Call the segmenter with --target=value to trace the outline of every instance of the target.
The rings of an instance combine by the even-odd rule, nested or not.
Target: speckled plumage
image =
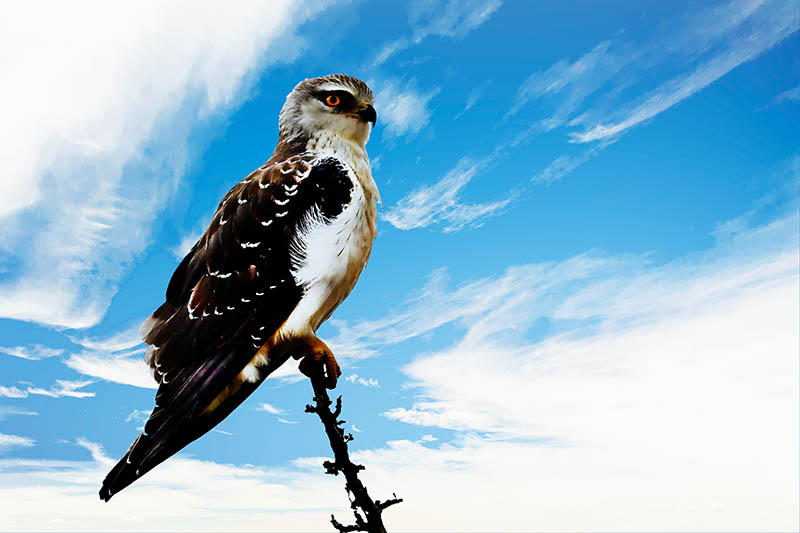
[[[166,300],[141,327],[148,348],[146,358],[159,384],[156,405],[143,431],[104,481],[99,497],[106,500],[216,425],[236,408],[268,375],[294,355],[328,350],[314,333],[353,288],[368,259],[376,232],[376,201],[380,201],[365,148],[375,116],[371,91],[362,81],[343,75],[334,75],[302,81],[289,95],[280,115],[280,138],[274,154],[265,164],[234,186],[222,200],[207,230],[177,268],[167,288]],[[337,106],[327,103],[326,96],[335,95]]]

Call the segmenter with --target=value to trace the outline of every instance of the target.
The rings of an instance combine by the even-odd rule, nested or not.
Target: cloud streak
[[[585,143],[611,139],[665,111],[701,90],[740,65],[757,57],[797,31],[798,13],[789,3],[778,0],[754,1],[742,0],[688,13],[666,24],[643,43],[637,43],[622,36],[603,41],[575,61],[562,59],[543,71],[531,74],[518,90],[513,105],[504,117],[506,121],[517,114],[531,102],[540,101],[552,110],[547,117],[537,120],[516,138],[516,145],[536,135],[562,127],[574,130],[568,132],[571,142]],[[654,87],[647,87],[650,72],[657,67],[673,74],[668,80]]]
[[[39,360],[60,355],[65,351],[62,349],[55,349],[38,344],[30,346],[0,347],[0,353],[4,353],[16,357],[29,360]]]
[[[434,36],[447,37],[453,39],[461,39],[488,20],[501,4],[501,0],[483,0],[467,1],[449,0],[428,2],[416,0],[409,5],[409,22],[412,29],[412,36],[402,37],[385,44],[374,58],[371,66],[376,67],[384,64],[387,60],[401,51],[409,48],[422,42],[429,37]]]
[[[384,137],[391,139],[406,135],[415,135],[428,125],[432,112],[429,107],[430,101],[441,91],[438,87],[424,93],[417,90],[413,81],[403,85],[400,81],[392,79],[382,82],[380,90],[375,94],[376,106],[381,122],[385,122]]]
[[[481,160],[462,159],[437,182],[416,188],[387,210],[384,219],[400,230],[408,230],[425,227],[436,224],[442,224],[445,232],[453,232],[468,226],[481,225],[486,219],[499,213],[511,202],[511,197],[484,203],[471,204],[463,203],[461,199],[462,191],[474,177],[491,165],[492,157]]]
[[[25,447],[30,447],[35,445],[35,441],[29,438],[11,434],[0,433],[0,454],[12,448]]]
[[[3,33],[2,48],[25,53],[3,55],[1,70],[14,73],[4,84],[3,117],[16,128],[7,131],[0,143],[0,157],[8,163],[0,187],[0,220],[5,227],[0,245],[11,268],[0,284],[0,316],[76,329],[91,326],[103,316],[118,283],[133,259],[147,247],[152,226],[180,180],[190,149],[186,141],[192,128],[208,124],[237,105],[257,72],[276,61],[293,61],[303,49],[292,30],[324,8],[324,1],[300,7],[290,2],[247,3],[221,17],[213,5],[187,10],[184,5],[147,2],[126,8],[92,1],[78,6],[51,6],[45,19],[36,5],[18,4],[6,15],[15,21],[15,30]]]

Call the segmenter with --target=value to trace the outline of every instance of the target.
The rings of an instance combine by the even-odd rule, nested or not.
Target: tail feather
[[[219,353],[218,359],[187,376],[188,383],[180,383],[180,393],[168,397],[164,405],[157,405],[146,424],[145,429],[136,439],[125,454],[106,476],[99,493],[101,499],[106,501],[161,463],[210,430],[225,418],[255,390],[265,378],[285,361],[286,357],[277,357],[266,366],[261,368],[260,379],[256,381],[243,381],[211,409],[205,409],[227,385],[231,384],[241,370],[235,362],[238,358],[231,351]]]

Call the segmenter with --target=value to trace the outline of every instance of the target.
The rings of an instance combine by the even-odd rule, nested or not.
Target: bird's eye
[[[332,94],[327,96],[325,100],[326,104],[332,107],[338,106],[341,103],[341,99],[336,95]]]

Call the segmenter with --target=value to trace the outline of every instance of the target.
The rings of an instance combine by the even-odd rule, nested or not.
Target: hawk
[[[299,370],[307,375],[322,368],[327,388],[334,388],[341,371],[330,349],[314,333],[350,293],[369,257],[376,230],[376,202],[380,202],[365,146],[376,120],[372,91],[363,81],[340,73],[301,81],[287,97],[279,116],[279,140],[270,160],[232,188],[221,201],[207,230],[177,267],[166,289],[166,301],[142,325],[143,340],[148,345],[145,358],[159,384],[154,408],[141,433],[103,482],[99,497],[106,501],[156,466],[210,430],[242,403],[269,375],[293,356],[300,360]]]

